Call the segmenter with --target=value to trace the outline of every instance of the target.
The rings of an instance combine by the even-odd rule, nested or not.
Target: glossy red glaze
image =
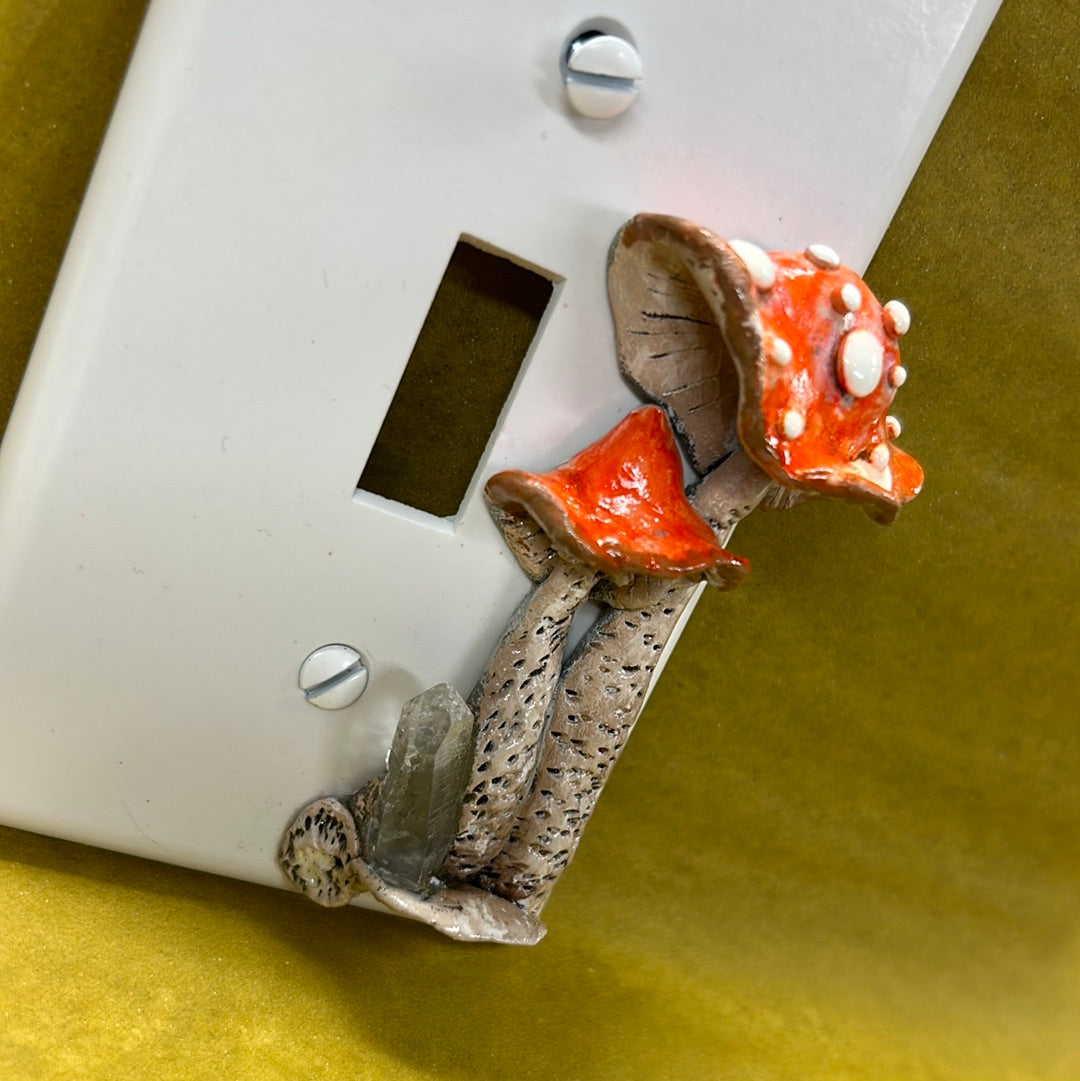
[[[899,365],[899,351],[880,304],[860,277],[847,267],[821,268],[804,254],[772,252],[768,254],[777,269],[775,283],[768,289],[753,288],[762,341],[762,355],[740,416],[740,436],[752,455],[780,483],[876,504],[880,515],[887,518],[918,493],[924,477],[917,461],[890,443],[885,418],[896,393],[890,378]],[[848,336],[859,331],[871,334],[881,349],[881,373],[872,389],[860,396],[849,391],[842,369],[841,351]],[[790,345],[791,359],[787,364],[776,361],[776,337]],[[855,310],[849,310],[841,297],[858,300]]]
[[[620,580],[641,574],[664,578],[703,578],[722,589],[734,588],[750,571],[747,562],[720,547],[710,526],[693,510],[683,491],[682,466],[672,430],[662,409],[652,405],[632,412],[606,435],[551,472],[538,475],[510,469],[490,478],[484,492],[490,503],[512,513],[527,514],[542,527],[563,557],[602,570]]]
[[[623,226],[612,249],[608,278],[621,371],[639,392],[669,409],[700,473],[714,468],[737,444],[774,482],[797,493],[820,494],[865,504],[872,515],[885,522],[920,491],[923,473],[917,462],[891,443],[887,413],[901,378],[897,340],[909,323],[901,308],[883,309],[862,280],[823,245],[802,253],[766,252],[745,241],[731,243],[685,218],[640,213]]]

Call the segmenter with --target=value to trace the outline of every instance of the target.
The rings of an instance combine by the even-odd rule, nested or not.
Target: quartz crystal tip
[[[474,754],[474,718],[466,702],[452,686],[442,683],[409,700],[402,709],[388,759],[388,766],[365,830],[365,853],[368,864],[389,883],[425,896],[438,886],[436,875],[444,861],[457,828]]]

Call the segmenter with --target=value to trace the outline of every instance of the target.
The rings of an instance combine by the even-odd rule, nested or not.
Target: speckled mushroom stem
[[[775,505],[783,505],[787,494],[740,449],[735,451],[698,483],[691,493],[691,502],[697,512],[710,523],[717,535],[727,544],[736,524],[767,500]]]
[[[449,881],[463,881],[485,866],[510,836],[524,792],[528,791],[536,768],[540,742],[563,661],[565,642],[575,610],[588,596],[601,573],[557,557],[551,561],[549,572],[522,603],[493,653],[481,679],[468,701],[477,719],[474,762],[457,833],[441,874]]]
[[[598,620],[570,662],[557,691],[553,711],[533,790],[521,809],[509,841],[477,878],[478,883],[507,899],[525,903],[528,910],[538,913],[563,869],[569,864],[604,784],[634,726],[662,651],[694,592],[693,582],[656,580],[655,600],[647,606],[634,609],[609,609]]]
[[[476,883],[539,914],[562,871],[571,861],[603,787],[640,714],[658,662],[669,639],[694,594],[695,584],[686,580],[638,579],[627,589],[607,591],[609,605],[570,660],[558,688],[532,791],[522,804],[508,842],[475,878]],[[759,504],[773,486],[769,478],[737,452],[702,482],[693,502],[713,524],[725,546],[737,522]]]

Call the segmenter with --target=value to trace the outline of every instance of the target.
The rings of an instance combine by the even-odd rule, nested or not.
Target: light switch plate
[[[380,769],[403,701],[444,680],[467,692],[526,583],[485,513],[478,487],[501,467],[548,468],[599,435],[635,402],[617,375],[604,282],[606,251],[619,224],[637,210],[677,214],[776,249],[826,241],[857,269],[866,265],[998,5],[996,0],[669,3],[623,0],[607,10],[632,33],[644,63],[640,95],[626,114],[611,122],[576,118],[565,104],[558,59],[569,34],[597,12],[579,3],[398,3],[154,0],[0,453],[0,819],[13,825],[268,884],[283,885],[273,855],[293,810],[321,793],[348,791]],[[354,490],[451,251],[463,233],[553,274],[560,284],[457,518],[440,520]],[[370,665],[369,687],[357,704],[336,712],[313,709],[297,688],[298,667],[312,649],[338,641],[358,648]]]

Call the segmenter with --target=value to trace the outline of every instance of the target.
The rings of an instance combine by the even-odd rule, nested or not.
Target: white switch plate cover
[[[680,215],[776,249],[828,242],[856,269],[867,263],[997,8],[999,0],[826,0],[816,3],[618,1],[604,9],[631,32],[644,62],[640,96],[617,121],[576,119],[565,104],[558,59],[569,34],[599,12],[574,0],[541,4],[243,0],[153,0],[0,454],[0,820],[24,828],[267,884],[283,885],[273,857],[294,809],[322,793],[350,791],[381,768],[402,703],[443,680],[467,692],[527,584],[487,516],[478,493],[484,477],[504,467],[549,468],[600,435],[636,402],[617,374],[604,280],[607,249],[620,222],[641,209]],[[551,272],[561,284],[457,519],[439,520],[354,490],[452,249],[462,233]],[[297,689],[298,666],[313,648],[349,642],[370,660],[370,686],[357,704],[335,713],[312,708]]]

